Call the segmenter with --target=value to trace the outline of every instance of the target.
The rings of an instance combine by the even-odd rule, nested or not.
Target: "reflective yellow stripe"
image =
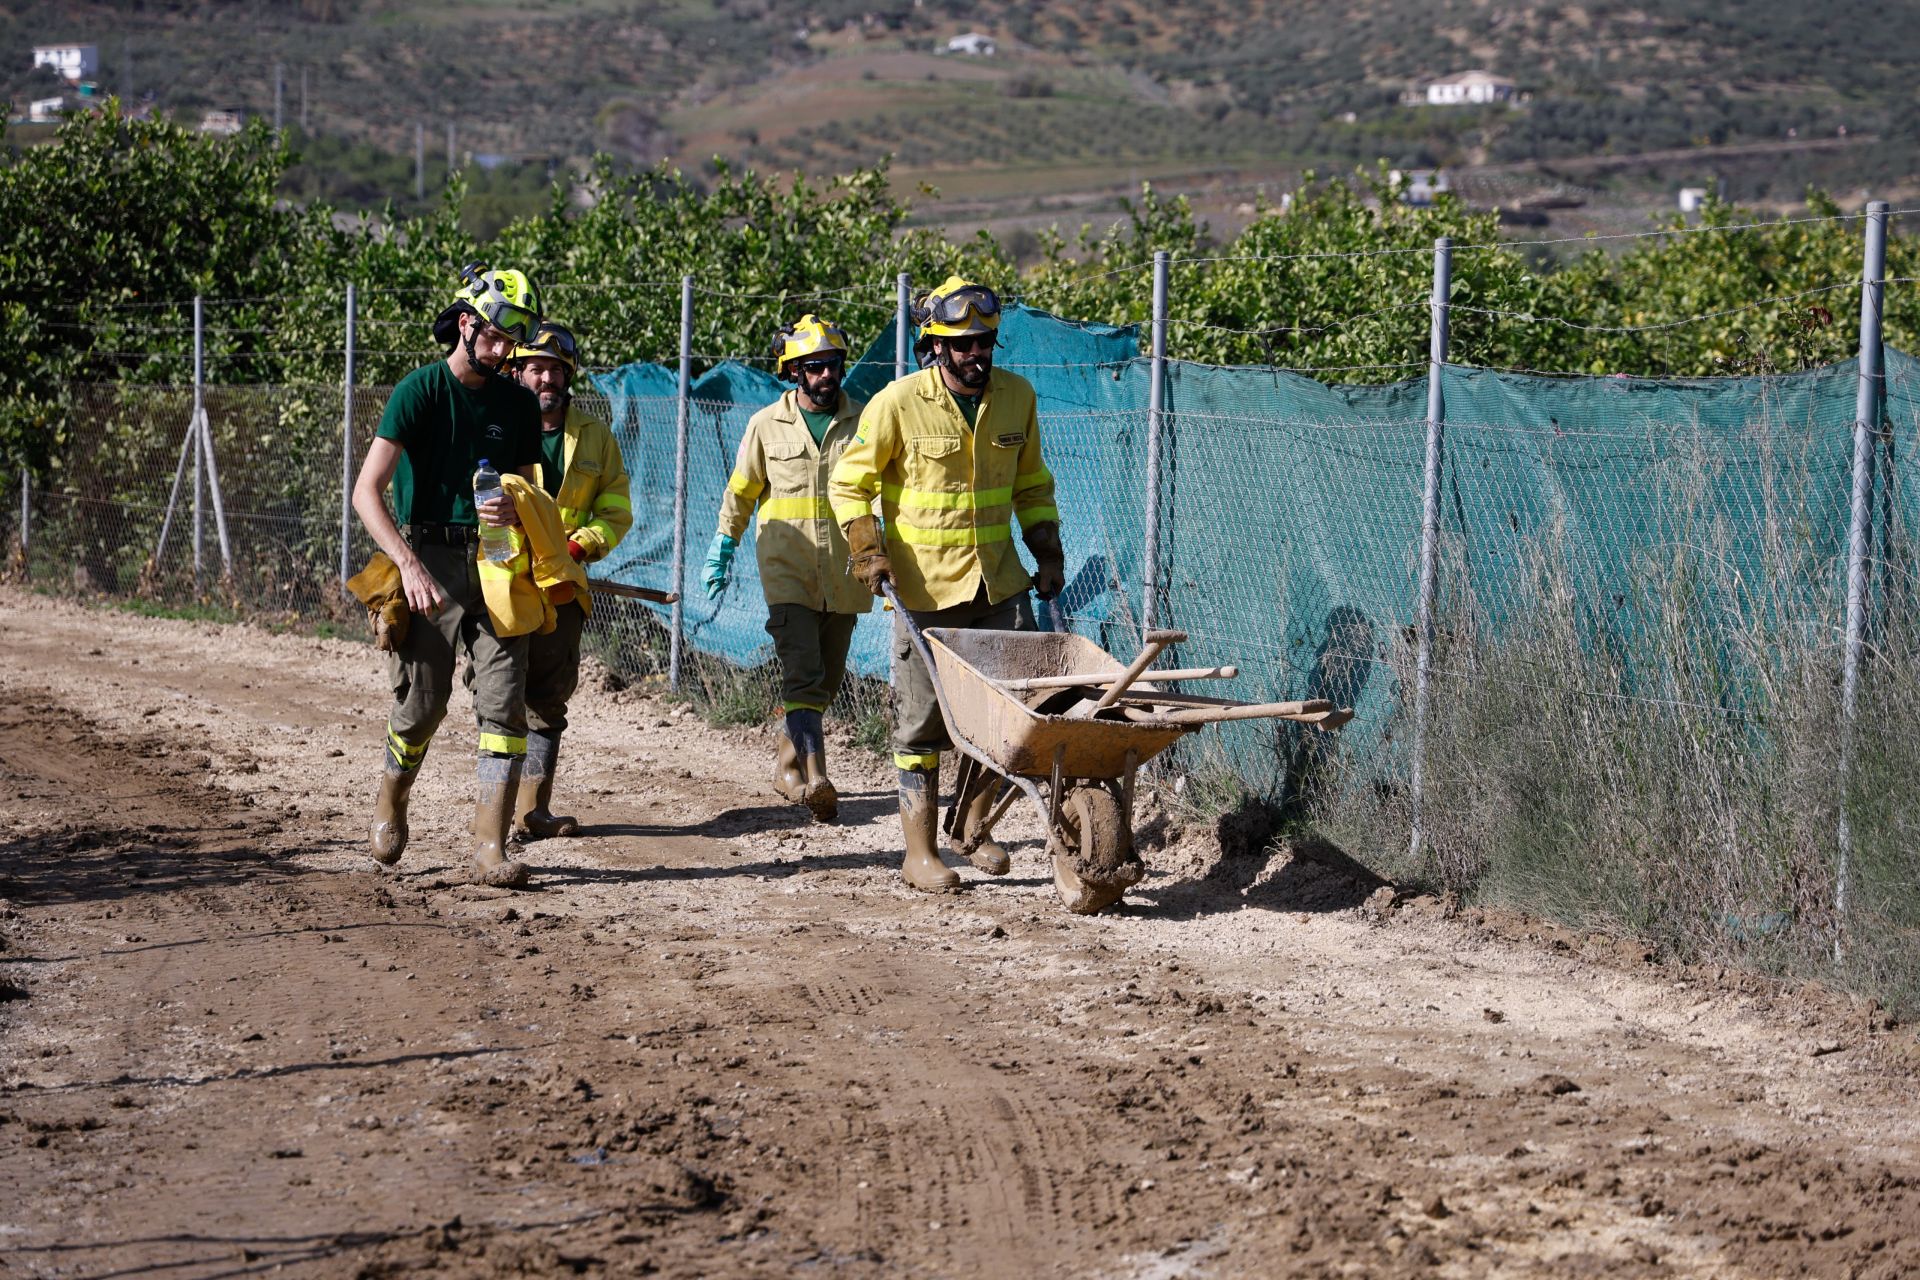
[[[388,741],[396,760],[408,769],[417,768],[427,752],[431,741],[431,737],[417,745],[410,744],[400,736],[389,726]]]
[[[802,711],[810,711],[824,713],[826,707],[813,704],[790,702],[784,702],[783,708],[785,712]]]
[[[479,750],[496,755],[507,756],[517,756],[526,754],[526,738],[522,736],[508,736],[482,732],[479,736]]]
[[[599,494],[594,501],[594,510],[597,512],[605,510],[631,511],[631,504],[628,498],[610,492]]]
[[[834,510],[825,498],[815,497],[767,499],[760,504],[759,511],[761,520],[833,520]]]
[[[970,509],[1011,503],[1014,490],[1010,487],[960,492],[942,492],[907,489],[899,484],[883,484],[883,495],[903,506],[911,506],[926,509]]]
[[[734,493],[750,500],[758,496],[765,488],[764,482],[752,480],[737,470],[730,475],[728,486]]]
[[[968,546],[1010,541],[1011,529],[1006,523],[974,528],[944,529],[924,529],[897,518],[889,522],[888,535],[908,544],[927,546]]]
[[[897,768],[905,770],[937,770],[939,763],[939,753],[916,754],[895,753],[893,758]]]
[[[1039,524],[1051,522],[1058,523],[1060,518],[1057,508],[1051,505],[1021,508],[1018,512],[1023,530],[1032,528]]]
[[[516,576],[528,567],[523,553],[515,556],[513,560],[505,563],[497,562],[482,556],[478,561],[479,575],[483,578],[511,578]]]
[[[832,517],[837,524],[844,525],[857,518],[873,514],[869,500],[855,503],[838,503],[832,505]]]
[[[1014,484],[1014,489],[1024,489],[1054,480],[1051,473],[1043,466],[1038,472],[1017,475]]]

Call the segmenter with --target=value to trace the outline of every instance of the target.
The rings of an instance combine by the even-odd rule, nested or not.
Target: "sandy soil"
[[[565,799],[589,824],[584,838],[533,846],[537,888],[520,894],[461,884],[474,732],[461,694],[415,792],[413,845],[396,874],[361,854],[384,713],[381,666],[363,645],[93,611],[0,589],[0,1275],[720,1275],[1225,1277],[1291,1275],[1891,1277],[1920,1273],[1920,1151],[1910,1031],[1828,993],[1652,964],[1636,945],[1402,900],[1328,852],[1223,855],[1215,835],[1142,820],[1148,876],[1117,915],[1078,919],[1059,910],[1032,828],[1014,848],[1014,874],[941,899],[900,887],[893,795],[878,767],[843,764],[844,823],[814,827],[766,788],[771,736],[713,729],[644,692],[583,692],[563,762]]]

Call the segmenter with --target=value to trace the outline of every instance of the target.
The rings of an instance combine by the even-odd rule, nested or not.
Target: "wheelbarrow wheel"
[[[1051,840],[1055,887],[1066,909],[1077,914],[1094,914],[1119,901],[1127,889],[1140,880],[1145,870],[1133,847],[1132,833],[1120,797],[1103,785],[1091,784],[1072,787],[1061,804],[1061,830]]]

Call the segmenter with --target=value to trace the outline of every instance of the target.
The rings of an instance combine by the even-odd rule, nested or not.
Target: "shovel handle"
[[[1184,642],[1188,638],[1184,632],[1155,630],[1146,633],[1144,647],[1129,666],[1108,688],[1093,708],[1093,714],[1112,706],[1168,645]]]
[[[591,592],[615,597],[637,599],[662,604],[676,603],[680,598],[679,593],[640,586],[634,586],[601,579],[589,579],[589,588]]]

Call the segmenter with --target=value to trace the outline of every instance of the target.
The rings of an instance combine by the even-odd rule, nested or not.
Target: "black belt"
[[[480,539],[478,525],[436,524],[410,524],[405,527],[405,535],[410,544],[428,544],[463,547],[476,545]]]

